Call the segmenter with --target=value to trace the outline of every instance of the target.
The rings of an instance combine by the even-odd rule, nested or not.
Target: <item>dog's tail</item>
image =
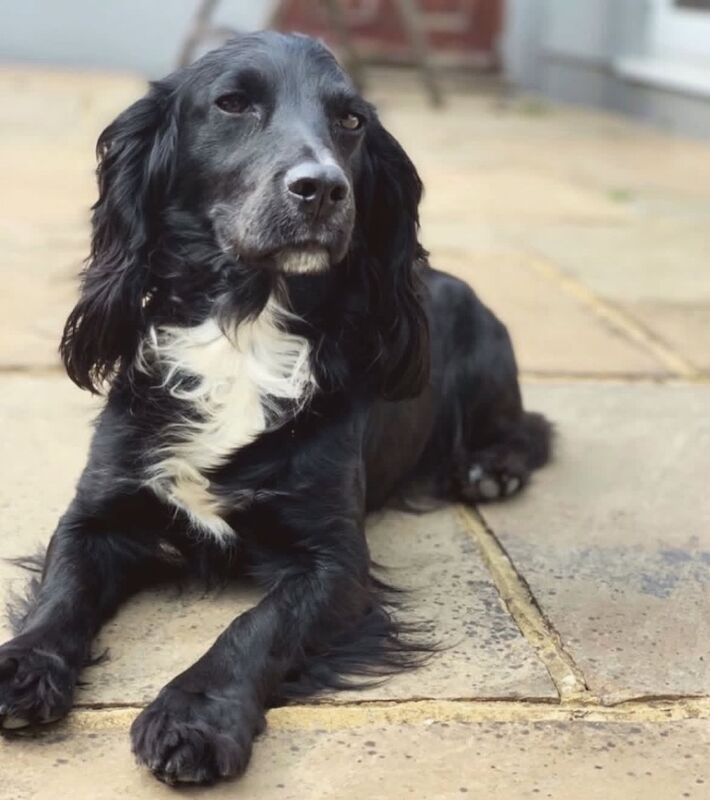
[[[527,466],[529,470],[538,469],[548,463],[552,456],[554,436],[554,427],[544,415],[534,412],[524,412],[519,428],[515,431],[515,438],[520,441],[521,451],[526,454]]]

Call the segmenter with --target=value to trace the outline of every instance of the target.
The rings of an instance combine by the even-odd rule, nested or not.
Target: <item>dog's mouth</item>
[[[308,243],[304,244],[287,246],[280,249],[271,254],[270,258],[278,271],[288,274],[314,274],[324,272],[330,267],[331,261],[330,253],[326,247],[317,243]]]
[[[239,259],[258,267],[286,274],[296,275],[321,273],[327,271],[333,262],[333,255],[326,245],[316,242],[303,243],[284,245],[268,251],[256,252],[238,248],[233,245],[227,250]]]
[[[311,241],[283,245],[268,251],[259,253],[244,254],[240,255],[255,266],[288,275],[298,275],[319,274],[327,271],[335,261],[333,252],[323,243]]]
[[[247,229],[241,236],[237,232],[239,227],[223,207],[216,207],[210,214],[217,243],[224,252],[244,263],[285,274],[300,275],[323,273],[343,259],[350,242],[352,225],[320,226],[319,230],[272,231],[268,237],[265,232]]]

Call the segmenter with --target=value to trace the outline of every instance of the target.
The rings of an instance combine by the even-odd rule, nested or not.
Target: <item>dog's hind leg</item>
[[[476,503],[493,501],[514,495],[526,485],[533,470],[544,465],[550,457],[551,441],[551,425],[541,414],[524,412],[519,422],[501,433],[499,439],[488,445],[471,451],[466,459],[459,462],[456,480],[461,499]]]
[[[544,416],[524,411],[519,385],[517,364],[511,340],[506,328],[480,300],[471,289],[456,278],[432,271],[428,277],[432,300],[432,324],[434,385],[440,387],[436,428],[422,463],[424,473],[434,465],[436,493],[445,497],[476,503],[500,499],[516,494],[529,481],[532,471],[544,465],[551,455],[552,428]]]
[[[454,483],[456,494],[465,501],[478,503],[499,500],[516,494],[529,482],[532,472],[546,464],[551,457],[553,428],[542,414],[524,411],[520,390],[517,366],[511,341],[506,328],[482,305],[478,311],[487,324],[479,326],[488,334],[479,339],[478,351],[461,372],[459,391],[456,433],[454,437]]]

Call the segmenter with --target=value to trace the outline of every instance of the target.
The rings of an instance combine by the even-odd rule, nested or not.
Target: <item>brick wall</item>
[[[429,43],[438,56],[463,63],[491,65],[496,62],[496,47],[502,24],[503,0],[419,0],[419,6],[426,14]],[[408,49],[396,3],[391,0],[345,0],[348,25],[357,44],[363,52],[378,59],[396,61],[407,60]],[[279,27],[320,36],[329,41],[335,41],[323,4],[307,0],[284,0],[279,19]]]

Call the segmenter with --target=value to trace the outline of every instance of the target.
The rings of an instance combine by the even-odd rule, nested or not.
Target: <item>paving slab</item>
[[[710,470],[710,386],[604,385],[539,385],[526,386],[528,406],[546,412],[558,427],[556,461],[536,475],[528,493],[501,506],[486,506],[482,513],[524,577],[545,614],[562,637],[563,643],[582,669],[590,689],[608,703],[631,697],[710,693],[710,500],[705,477]]]
[[[547,103],[512,102],[499,91],[489,95],[449,93],[447,108],[435,111],[423,125],[422,98],[386,84],[387,88],[374,94],[385,120],[411,154],[425,178],[429,190],[425,211],[439,183],[448,189],[447,177],[452,176],[454,193],[446,192],[455,213],[467,213],[472,221],[487,210],[498,211],[508,218],[520,217],[541,222],[544,217],[571,220],[576,216],[598,224],[602,219],[622,221],[640,208],[678,214],[681,210],[710,209],[710,198],[705,188],[710,177],[710,146],[706,143],[670,137],[621,117],[578,109],[571,109]],[[480,200],[494,200],[492,206]],[[513,175],[513,186],[507,181]]]
[[[431,720],[424,723],[360,725],[319,729],[270,729],[257,743],[251,764],[242,780],[189,791],[190,797],[231,798],[236,796],[266,800],[359,800],[363,797],[391,800],[459,800],[470,797],[510,800],[546,798],[550,800],[646,800],[650,797],[675,800],[707,798],[710,768],[704,754],[710,744],[710,722],[695,720],[671,723],[531,722],[438,722]],[[24,737],[0,743],[0,755],[4,763],[12,763],[12,772],[3,779],[3,796],[9,800],[53,800],[58,797],[98,800],[120,797],[161,798],[175,797],[175,790],[160,784],[133,763],[126,731],[96,729],[90,732],[45,734],[32,740]]]
[[[540,253],[601,296],[624,309],[702,370],[710,371],[710,270],[706,269],[710,247],[710,210],[677,216],[641,215],[632,224],[623,226],[545,225],[521,233],[520,242]]]
[[[57,347],[64,322],[74,301],[77,274],[88,252],[89,210],[96,196],[94,144],[100,131],[126,105],[141,94],[144,82],[132,76],[7,68],[0,69],[0,173],[3,177],[0,187],[0,277],[4,286],[0,301],[0,366],[4,368],[58,366]]]
[[[646,349],[622,336],[604,323],[587,307],[562,289],[559,284],[532,268],[532,258],[525,253],[512,251],[483,254],[478,252],[458,253],[443,249],[432,253],[432,264],[467,281],[481,297],[509,327],[521,370],[542,373],[563,373],[572,375],[663,376],[668,372]]]
[[[637,301],[624,304],[627,310],[657,336],[668,344],[688,362],[704,375],[710,374],[710,292],[705,295],[698,293],[695,299],[680,301],[657,300],[653,301]]]
[[[40,273],[34,268],[22,270],[20,259],[9,257],[3,262],[8,271],[1,270],[4,291],[0,306],[0,365],[4,370],[60,369],[60,361],[58,349],[64,324],[76,298],[76,275],[80,270],[81,256],[69,256],[69,265],[66,258],[56,265],[56,269]],[[0,258],[2,258],[2,244],[0,244]]]
[[[526,234],[526,240],[543,255],[555,261],[560,267],[581,280],[601,295],[622,303],[631,303],[662,299],[677,302],[710,295],[710,272],[705,267],[710,246],[710,226],[703,225],[700,217],[640,217],[632,224],[619,226],[543,225]]]
[[[458,697],[557,698],[557,694],[545,669],[506,612],[473,544],[454,509],[444,509],[424,516],[390,512],[371,518],[368,533],[374,559],[389,569],[388,578],[395,584],[412,589],[411,608],[403,615],[433,626],[443,649],[426,667],[356,695],[361,699],[387,699],[407,697]],[[8,424],[0,460],[4,529],[9,532],[0,541],[0,556],[16,556],[35,551],[39,542],[46,541],[72,493],[75,482],[82,467],[89,438],[89,422],[99,403],[71,386],[68,379],[56,377],[4,376],[0,384],[0,412]],[[147,703],[169,679],[195,661],[234,617],[257,601],[259,595],[253,588],[240,586],[218,593],[169,589],[145,593],[133,599],[105,629],[97,641],[97,653],[108,647],[109,660],[87,670],[77,702],[85,704]],[[0,567],[2,591],[19,590],[25,581],[15,567],[5,564]],[[339,703],[353,698],[348,692],[334,696]]]
[[[509,97],[494,83],[476,86],[481,91],[449,92],[446,107],[427,113],[421,93],[410,85],[399,85],[390,79],[371,87],[384,119],[419,163],[484,169],[500,167],[534,169],[554,180],[564,180],[601,199],[630,201],[649,209],[673,211],[710,204],[706,187],[710,178],[710,145],[706,142],[671,136],[617,115],[523,98],[519,100]],[[520,202],[514,191],[510,198],[513,206]]]

